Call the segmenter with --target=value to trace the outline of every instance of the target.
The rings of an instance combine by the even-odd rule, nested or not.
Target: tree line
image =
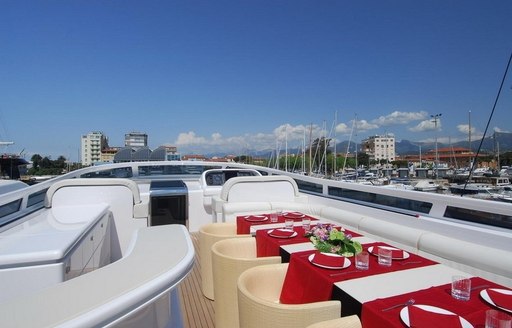
[[[74,170],[78,168],[78,163],[69,163],[64,156],[59,156],[56,160],[52,160],[51,157],[46,156],[44,157],[38,154],[34,154],[31,158],[32,163],[32,167],[27,171],[28,175],[42,176],[43,175],[58,175]]]

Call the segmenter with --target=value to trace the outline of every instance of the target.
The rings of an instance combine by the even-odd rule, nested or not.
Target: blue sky
[[[483,133],[512,49],[512,1],[437,1],[328,1],[216,1],[17,1],[3,0],[0,5],[0,141],[15,141],[14,145],[2,147],[2,152],[21,152],[28,159],[35,153],[54,158],[62,155],[76,162],[79,152],[81,135],[100,130],[107,135],[111,146],[123,146],[124,134],[135,131],[148,133],[150,149],[166,144],[177,146],[182,154],[214,152],[221,149],[238,155],[248,149],[261,149],[299,145],[312,126],[312,137],[326,135],[341,140],[361,140],[371,135],[391,133],[399,140],[430,141],[437,137],[442,142],[468,140],[469,110],[471,112],[472,139]],[[512,132],[512,76],[510,72],[487,134],[495,130]],[[441,114],[436,132],[430,115]]]

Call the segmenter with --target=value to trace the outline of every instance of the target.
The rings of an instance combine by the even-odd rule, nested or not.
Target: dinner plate
[[[244,218],[246,221],[253,222],[262,222],[268,220],[268,217],[266,216],[261,216],[255,215],[257,216],[247,216]]]
[[[480,295],[485,301],[492,305],[510,313],[512,313],[512,309],[501,307],[495,304],[492,300],[487,292],[487,289],[483,289],[482,291],[481,289]],[[495,291],[506,295],[512,295],[512,290],[502,289],[493,288],[491,289]]]
[[[403,251],[403,257],[392,257],[393,260],[404,260],[409,258],[410,256],[409,252]],[[378,252],[373,252],[374,248],[374,246],[370,246],[367,251],[373,255],[378,256]],[[380,247],[392,250],[401,250],[399,249],[394,247],[386,246],[377,246],[377,248]]]
[[[315,254],[311,254],[308,258],[308,259],[312,264],[317,266],[320,267],[328,269],[344,269],[350,266],[351,264],[351,260],[345,257],[344,258],[344,262],[343,266],[335,266],[335,267],[318,264],[313,262],[313,261]],[[324,255],[329,256],[338,257],[342,257],[341,255],[328,253],[323,253]]]
[[[435,313],[444,314],[449,314],[456,315],[456,314],[447,310],[438,307],[426,305],[411,305],[417,307],[423,310]],[[400,316],[401,320],[405,323],[407,327],[410,327],[409,315],[408,306],[405,306],[400,312]],[[473,328],[473,325],[472,325],[465,319],[459,316],[459,319],[463,328]]]
[[[274,233],[274,230],[287,231],[291,231],[288,229],[272,229],[267,231],[267,233],[271,236],[275,238],[282,238],[286,239],[288,238],[292,238],[296,236],[297,236],[297,232],[294,231],[291,235],[287,236],[277,235],[272,234],[273,231]]]
[[[285,218],[293,218],[291,219],[301,218],[305,217],[305,215],[301,213],[293,212],[287,212],[283,213],[283,215]]]

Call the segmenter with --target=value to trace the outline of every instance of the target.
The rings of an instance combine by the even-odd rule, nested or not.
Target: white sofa
[[[265,177],[233,178],[225,184],[215,206],[218,217],[225,221],[234,221],[237,215],[255,214],[278,210],[290,210],[299,211],[318,218],[336,222],[349,229],[353,230],[373,239],[385,242],[441,263],[496,282],[512,288],[512,249],[512,237],[493,235],[493,231],[488,231],[468,228],[457,224],[430,220],[423,217],[383,218],[367,216],[356,212],[330,206],[312,205],[307,202],[307,196],[300,196],[295,181],[288,177],[280,176],[269,176]],[[494,238],[501,238],[500,242],[491,244],[485,242]]]
[[[234,221],[237,215],[248,213],[264,213],[272,210],[272,206],[271,202],[277,202],[294,204],[297,203],[307,203],[307,196],[300,195],[296,182],[291,178],[287,176],[257,176],[237,177],[229,179],[223,186],[219,196],[214,196],[212,200],[213,216],[215,222],[225,222]]]

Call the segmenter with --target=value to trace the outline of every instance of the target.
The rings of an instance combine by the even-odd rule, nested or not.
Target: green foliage
[[[66,162],[66,158],[60,155],[57,160],[52,160],[48,157],[43,157],[38,154],[34,154],[31,158],[32,164],[33,162],[32,168],[29,169],[27,173],[30,175],[34,175],[38,176],[45,175],[59,175],[63,173],[66,169],[67,164]]]

